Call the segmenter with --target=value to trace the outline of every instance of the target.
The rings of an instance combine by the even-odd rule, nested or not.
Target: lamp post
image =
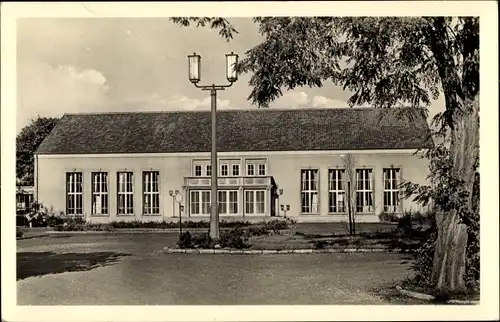
[[[216,107],[217,91],[220,90],[224,90],[237,81],[237,73],[235,68],[238,61],[238,55],[231,52],[230,54],[226,54],[226,77],[229,82],[227,85],[198,85],[201,79],[201,56],[194,53],[192,55],[188,55],[188,60],[189,80],[193,83],[195,87],[205,90],[210,91],[211,99],[211,142],[212,140],[211,149],[211,204],[210,227],[210,237],[215,240],[219,240],[219,218],[217,200],[217,147],[216,143],[217,131],[216,133],[217,125]]]
[[[177,190],[176,192],[177,192],[175,199],[175,200],[178,204],[179,208],[179,222],[180,236],[182,236],[182,217],[181,212],[182,214],[183,207],[181,204],[183,200],[183,198],[182,194],[179,194]]]
[[[179,191],[178,190],[172,191],[174,190],[169,190],[169,194],[172,198],[172,218],[175,218],[175,207],[176,197],[179,193]]]
[[[284,218],[286,218],[286,212],[290,210],[290,205],[281,205],[281,210],[284,211]]]

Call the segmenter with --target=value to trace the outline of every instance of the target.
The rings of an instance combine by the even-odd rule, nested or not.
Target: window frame
[[[83,171],[67,171],[65,176],[66,184],[65,183],[66,189],[66,214],[70,216],[83,216],[83,206],[84,208],[83,202],[84,202],[83,198],[84,184]],[[69,207],[70,200],[70,196],[73,196],[74,207]],[[72,178],[74,176],[74,180],[70,181],[69,178]],[[80,207],[78,207],[78,203],[80,203]],[[71,213],[70,209],[74,209]],[[79,187],[80,191],[76,188]],[[80,181],[77,180],[79,177]],[[77,211],[80,210],[80,212]]]
[[[160,193],[160,172],[157,170],[146,170],[142,172],[142,214],[146,216],[151,216],[160,215],[161,194]],[[146,180],[145,180],[147,176],[151,176],[148,187],[149,191],[146,188]],[[151,204],[146,206],[147,196],[151,200]]]
[[[233,177],[237,177],[240,176],[240,164],[232,164],[231,167],[231,174]],[[237,170],[235,175],[235,169]]]
[[[193,173],[195,177],[202,177],[203,175],[203,166],[200,164],[195,164],[194,167],[194,173]]]
[[[116,203],[117,211],[117,216],[133,216],[135,208],[134,199],[134,188],[135,184],[134,180],[135,180],[134,172],[125,170],[123,171],[117,171],[117,176],[116,180],[117,184],[116,194],[117,198],[117,205]],[[120,178],[120,174],[124,174],[126,176],[126,180],[123,183],[127,190],[130,184],[131,191],[121,191]],[[122,208],[120,205],[120,195],[124,195],[124,205]],[[125,212],[120,212],[123,208]],[[128,205],[129,200],[131,206]]]
[[[389,213],[401,213],[401,198],[400,194],[401,174],[401,167],[391,167],[389,168],[383,168],[383,211]],[[391,203],[390,205],[386,204],[386,193]],[[387,180],[389,183],[389,188],[387,188],[386,184]],[[393,200],[396,199],[395,204],[391,204],[395,201]],[[386,173],[390,174],[387,178]],[[394,208],[390,211],[389,207]],[[396,196],[394,199],[394,193]]]
[[[373,168],[357,168],[355,172],[356,188],[356,213],[372,213],[375,211],[374,202],[374,191],[373,172]],[[361,199],[363,204],[361,206],[358,204]],[[365,210],[365,207],[369,207],[368,211]],[[369,188],[365,188],[368,183]],[[364,175],[360,176],[361,173],[364,173]],[[366,173],[367,175],[368,178],[366,178]],[[362,182],[361,187],[359,186]],[[362,198],[359,197],[361,194]],[[370,204],[367,202],[370,201]]]
[[[109,216],[109,173],[105,171],[95,171],[91,173],[91,216]],[[99,196],[101,203],[101,212],[99,213],[96,212],[96,203],[94,196]],[[95,181],[96,176],[100,176],[100,181],[98,182]],[[100,184],[99,185],[99,191],[96,191],[96,183]],[[103,207],[107,211],[103,212]],[[105,177],[104,181],[102,177]],[[102,205],[105,204],[105,206]]]
[[[229,164],[225,163],[224,164],[220,164],[220,176],[223,177],[228,177],[229,175]]]
[[[211,195],[211,191],[209,190],[190,190],[189,211],[190,215],[199,216],[205,216],[210,215],[210,205],[211,201],[210,197]],[[193,211],[194,208],[193,205],[196,205],[196,212]],[[208,194],[208,198],[206,201],[204,197],[207,196]],[[193,198],[193,195],[197,195],[197,198]],[[207,210],[206,212],[204,211]]]
[[[256,216],[262,216],[266,215],[267,209],[267,190],[263,189],[248,189],[244,191],[244,208],[243,210],[245,215]],[[258,201],[258,195],[262,195],[262,201]],[[262,212],[258,211],[259,208],[262,208]],[[248,198],[249,195],[252,198]],[[248,209],[251,208],[251,211]]]
[[[320,192],[319,181],[320,172],[318,168],[302,168],[300,174],[300,198],[301,206],[300,213],[304,215],[318,215],[320,212]],[[309,205],[304,205],[304,196],[308,196],[308,201]],[[304,173],[309,173],[309,178],[304,179]],[[316,209],[314,209],[314,196],[316,196]],[[315,174],[315,178],[311,178],[313,173]],[[316,189],[312,189],[314,185]],[[306,209],[309,208],[309,211]]]
[[[328,199],[329,197],[328,206],[328,214],[345,214],[347,209],[346,208],[346,169],[342,168],[329,168],[328,171]],[[339,208],[339,202],[342,202],[342,206]],[[333,201],[337,201],[335,205],[333,205]],[[335,173],[335,176],[331,175]]]

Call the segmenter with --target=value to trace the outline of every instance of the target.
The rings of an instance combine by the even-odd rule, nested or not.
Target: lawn
[[[407,275],[409,266],[408,258],[399,254],[291,254],[271,256],[259,255],[212,255],[162,254],[162,247],[177,240],[177,234],[104,234],[100,235],[77,235],[18,240],[18,280],[17,284],[18,304],[95,305],[182,305],[193,304],[197,305],[294,304],[383,304],[419,303],[396,296],[393,286]]]

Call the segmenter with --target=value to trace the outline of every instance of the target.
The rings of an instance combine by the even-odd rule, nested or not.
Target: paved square
[[[295,254],[257,255],[163,254],[162,247],[175,243],[178,234],[87,234],[19,240],[17,244],[18,280],[17,285],[18,305],[190,305],[280,305],[349,304],[397,304],[410,303],[406,299],[396,296],[390,287],[409,273],[408,257],[397,254]]]

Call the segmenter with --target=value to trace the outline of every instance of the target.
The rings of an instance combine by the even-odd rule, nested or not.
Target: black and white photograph
[[[22,5],[2,2],[2,306],[10,306],[3,320],[188,320],[357,319],[419,319],[418,312],[443,309],[461,319],[498,319],[498,54],[496,1],[457,1],[373,3],[329,2],[293,2],[129,3],[62,3]],[[300,308],[316,311],[317,316],[297,312]],[[150,308],[164,312],[153,317],[146,314]],[[425,315],[435,320],[449,315],[436,313]]]

